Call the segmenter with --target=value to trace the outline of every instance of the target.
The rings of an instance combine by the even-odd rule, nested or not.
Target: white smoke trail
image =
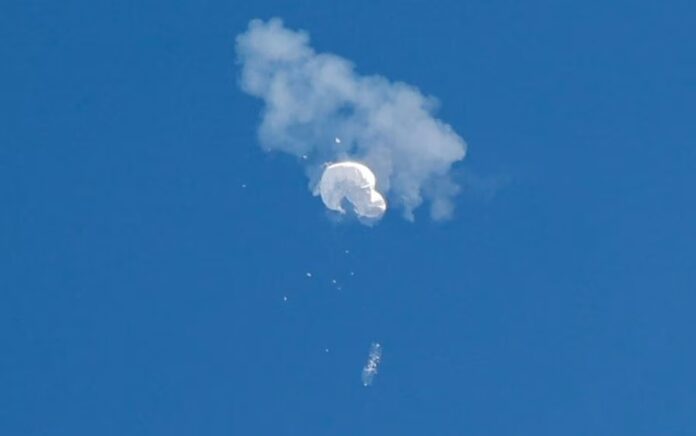
[[[382,76],[363,76],[356,74],[350,61],[332,54],[317,53],[310,47],[308,33],[286,29],[279,18],[266,21],[252,20],[247,31],[236,38],[237,55],[242,67],[241,86],[244,91],[263,100],[265,105],[259,130],[260,141],[265,149],[283,151],[297,156],[307,167],[311,188],[314,192],[324,163],[347,160],[361,162],[369,167],[376,176],[378,191],[386,195],[391,205],[401,207],[406,218],[413,219],[413,210],[426,199],[431,202],[431,216],[435,219],[447,218],[452,212],[452,198],[459,190],[449,177],[451,166],[465,156],[466,144],[448,125],[433,117],[436,101],[423,95],[416,88],[400,82],[391,82]]]
[[[368,386],[372,384],[375,375],[377,374],[379,365],[381,360],[382,353],[382,349],[380,343],[372,343],[370,349],[368,360],[363,368],[361,376],[362,380],[364,386]]]

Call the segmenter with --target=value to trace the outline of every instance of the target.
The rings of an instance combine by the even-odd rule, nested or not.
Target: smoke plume
[[[306,32],[287,29],[279,18],[266,21],[252,20],[246,32],[237,37],[236,44],[238,59],[242,66],[241,87],[248,94],[261,98],[265,104],[259,129],[259,140],[265,149],[287,152],[299,158],[305,165],[310,181],[310,189],[315,192],[324,164],[339,161],[357,161],[369,167],[376,177],[378,191],[386,196],[391,207],[400,207],[406,219],[413,219],[413,211],[425,201],[430,203],[432,219],[448,218],[453,210],[452,199],[459,190],[449,175],[452,165],[465,157],[466,144],[449,125],[432,116],[437,104],[432,97],[425,96],[415,87],[399,82],[391,82],[382,76],[362,76],[356,73],[350,60],[328,53],[317,53],[309,46],[309,37]]]

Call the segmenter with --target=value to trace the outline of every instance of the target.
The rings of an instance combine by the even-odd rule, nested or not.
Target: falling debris
[[[354,276],[355,274],[352,270],[350,273],[350,276]]]
[[[305,154],[304,154],[300,157],[304,160],[307,160],[308,158],[309,157]]]
[[[371,345],[367,363],[365,365],[363,368],[361,377],[364,386],[370,386],[372,383],[375,375],[377,374],[379,365],[381,360],[382,352],[382,348],[379,343],[373,342]]]
[[[332,279],[332,284],[337,284],[337,280],[336,279]]]
[[[287,302],[288,299],[287,296],[284,296],[283,299],[284,302]]]
[[[328,353],[329,353],[329,348],[325,348],[325,352]]]
[[[241,186],[242,188],[246,188],[248,186],[246,184],[242,184]]]
[[[309,272],[307,272],[306,275],[306,277],[311,278],[312,276],[313,275]]]
[[[337,137],[335,137],[335,142],[336,144],[340,144],[341,142],[341,140]]]
[[[350,252],[351,251],[347,249],[343,252],[345,252],[345,254],[349,254]]]
[[[346,161],[329,165],[325,168],[315,194],[320,195],[326,207],[342,214],[346,212],[341,205],[347,200],[352,205],[355,213],[360,217],[374,219],[379,219],[385,213],[387,206],[383,196],[376,189],[376,179],[374,173],[366,166],[358,162]]]

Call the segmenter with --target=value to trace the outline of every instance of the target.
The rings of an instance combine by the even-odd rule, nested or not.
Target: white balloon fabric
[[[318,188],[319,193],[326,207],[343,214],[347,212],[342,206],[345,199],[351,204],[355,213],[360,217],[375,219],[381,218],[386,210],[386,203],[384,198],[376,189],[376,178],[373,172],[366,166],[360,163],[351,161],[346,161],[328,165],[323,172]]]

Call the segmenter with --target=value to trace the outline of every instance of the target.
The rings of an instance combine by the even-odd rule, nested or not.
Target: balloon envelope
[[[319,183],[319,192],[326,207],[340,213],[347,213],[343,207],[344,201],[349,202],[358,216],[368,218],[380,218],[386,210],[386,202],[384,198],[376,189],[376,178],[372,171],[366,166],[357,162],[347,161],[332,164],[326,167]]]

